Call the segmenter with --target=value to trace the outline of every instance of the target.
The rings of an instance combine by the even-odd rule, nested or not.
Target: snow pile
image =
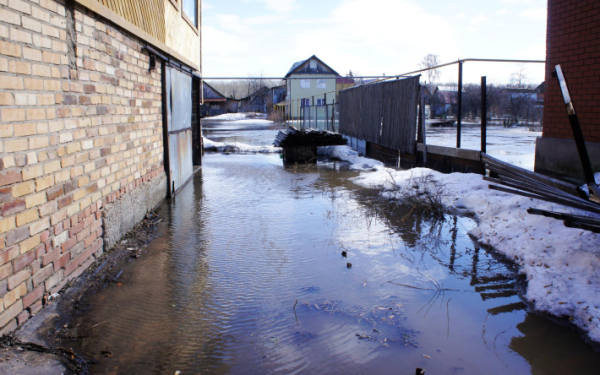
[[[253,146],[238,142],[216,142],[204,137],[203,136],[204,148],[207,151],[224,152],[222,151],[241,153],[281,153],[283,149],[272,146]]]
[[[526,213],[529,207],[585,215],[585,212],[528,198],[488,189],[489,184],[480,175],[459,173],[445,174],[419,167],[408,171],[397,171],[379,166],[369,173],[363,173],[354,179],[357,184],[367,187],[384,187],[384,196],[394,198],[394,184],[400,188],[410,183],[411,179],[430,173],[438,183],[443,185],[447,193],[443,204],[459,213],[474,213],[479,226],[469,232],[481,244],[488,245],[517,264],[529,283],[524,297],[535,305],[536,309],[558,316],[569,317],[573,323],[588,333],[592,340],[600,342],[600,235],[578,229],[565,227],[562,221]],[[346,150],[347,146],[337,146],[331,155],[353,163],[357,160],[360,169],[363,161]]]
[[[351,169],[362,171],[373,171],[380,170],[385,168],[383,163],[369,158],[361,157],[358,153],[347,146],[327,146],[327,147],[318,147],[318,154],[331,158],[349,162]]]
[[[207,120],[222,121],[230,121],[253,120],[266,120],[266,114],[252,113],[229,113],[216,116],[206,118]]]

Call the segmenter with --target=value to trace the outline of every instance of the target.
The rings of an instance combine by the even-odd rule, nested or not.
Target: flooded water
[[[206,154],[202,169],[176,199],[162,205],[156,239],[149,244],[142,257],[129,262],[119,279],[94,296],[85,312],[69,323],[89,335],[66,344],[97,360],[91,369],[93,374],[172,374],[178,369],[183,375],[202,373],[224,374],[309,373],[336,374],[414,374],[417,367],[425,368],[429,374],[600,374],[600,355],[584,342],[577,333],[531,312],[518,296],[522,285],[512,268],[472,242],[467,233],[476,224],[472,219],[448,216],[442,221],[426,220],[418,214],[380,200],[377,191],[362,189],[351,182],[355,174],[343,163],[323,161],[312,167],[284,168],[279,155],[238,155]],[[243,131],[238,131],[239,140],[250,143]],[[267,136],[250,133],[255,143]]]
[[[487,153],[496,158],[529,170],[533,170],[535,162],[535,149],[536,139],[542,135],[542,132],[530,131],[525,127],[506,128],[502,126],[488,126],[487,131]],[[456,127],[440,127],[436,128],[428,126],[426,135],[427,139],[427,144],[449,147],[456,147],[456,137],[457,131]],[[468,123],[464,124],[461,130],[461,148],[480,151],[481,149],[481,130],[479,124]]]

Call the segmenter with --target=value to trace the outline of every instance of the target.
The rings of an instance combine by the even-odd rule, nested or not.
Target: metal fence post
[[[458,89],[458,98],[457,121],[457,148],[461,148],[461,139],[462,117],[462,100],[463,78],[463,62],[459,60],[459,65],[458,70],[459,68]]]
[[[487,136],[487,92],[486,75],[481,78],[481,152],[486,154]]]

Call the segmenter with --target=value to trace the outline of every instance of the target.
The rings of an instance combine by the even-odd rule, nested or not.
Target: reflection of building
[[[2,254],[2,280],[9,280],[10,299],[5,298],[0,314],[0,329],[5,332],[11,331],[41,309],[43,296],[56,292],[91,265],[102,252],[109,249],[164,199],[182,188],[193,175],[193,156],[199,156],[200,134],[198,110],[200,101],[200,0],[71,0],[12,0],[0,2],[0,129],[0,250]]]
[[[544,105],[543,136],[537,140],[536,151],[535,170],[544,173],[583,178],[583,172],[557,79],[551,77],[556,65],[560,64],[567,80],[572,98],[581,126],[594,171],[600,171],[600,108],[598,104],[600,73],[597,54],[600,49],[600,38],[591,36],[600,34],[600,27],[595,16],[590,16],[589,2],[565,0],[548,0],[548,19],[546,77],[544,89]]]
[[[317,105],[333,103],[336,96],[336,79],[341,77],[339,74],[317,57],[313,55],[312,57],[294,64],[285,76],[287,92],[288,113],[295,118],[299,115],[301,106],[306,105]]]

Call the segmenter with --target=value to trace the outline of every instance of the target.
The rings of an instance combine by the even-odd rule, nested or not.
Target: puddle
[[[177,198],[159,209],[158,237],[148,244],[145,254],[128,263],[116,284],[109,284],[89,301],[90,305],[68,324],[86,335],[64,344],[97,360],[90,372],[96,374],[173,374],[177,369],[183,374],[206,373],[256,374],[273,373],[387,373],[414,374],[416,367],[426,368],[428,374],[597,374],[600,369],[600,353],[595,352],[575,332],[529,312],[518,296],[521,284],[512,268],[472,242],[467,232],[477,224],[472,219],[448,216],[442,221],[433,222],[380,199],[377,191],[359,188],[350,181],[356,174],[343,163],[323,162],[311,167],[284,168],[279,155],[236,155],[206,154],[203,168]]]

